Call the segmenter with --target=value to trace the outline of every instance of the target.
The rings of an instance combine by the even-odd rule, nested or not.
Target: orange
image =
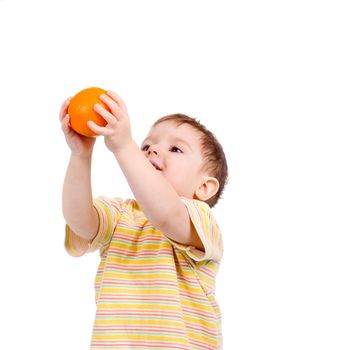
[[[71,128],[80,134],[85,136],[92,137],[98,136],[87,126],[87,121],[91,121],[95,122],[98,126],[106,126],[107,122],[97,113],[93,109],[94,105],[97,103],[101,105],[110,112],[109,108],[99,99],[101,94],[106,94],[106,90],[96,87],[91,87],[80,91],[72,98],[68,107],[68,113],[70,117],[70,122]]]

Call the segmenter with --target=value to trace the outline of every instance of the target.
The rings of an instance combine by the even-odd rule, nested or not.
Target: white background
[[[339,1],[272,0],[192,1],[127,1],[17,1],[5,0],[0,2],[0,53],[1,193],[1,349],[88,349],[95,310],[93,283],[100,256],[96,253],[77,259],[68,256],[64,249],[64,222],[61,210],[61,192],[69,154],[58,119],[59,108],[64,99],[89,86],[98,86],[116,91],[128,105],[134,139],[140,144],[154,120],[168,113],[182,112],[200,119],[221,141],[227,154],[230,171],[230,179],[224,197],[214,210],[223,232],[225,251],[217,282],[217,297],[223,313],[224,350],[343,349],[343,309],[342,258],[343,238],[342,97],[343,89],[342,12]],[[105,146],[102,139],[98,139],[93,162],[93,194],[128,197],[131,193],[112,155]]]

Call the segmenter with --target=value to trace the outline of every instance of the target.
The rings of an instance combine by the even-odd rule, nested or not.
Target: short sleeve
[[[99,217],[99,228],[97,234],[92,240],[88,241],[80,237],[70,228],[68,224],[66,226],[65,243],[65,247],[70,256],[79,257],[86,253],[95,251],[99,249],[101,256],[109,245],[115,228],[121,214],[121,210],[123,202],[121,198],[116,198],[112,199],[102,196],[93,200],[93,205],[97,212]]]
[[[188,211],[190,219],[205,248],[205,252],[199,250],[191,246],[186,246],[176,242],[172,242],[177,248],[183,251],[192,259],[199,262],[199,261],[210,260],[220,261],[223,254],[223,245],[221,233],[216,220],[207,203],[198,200],[194,200],[181,197],[182,202],[184,203]]]

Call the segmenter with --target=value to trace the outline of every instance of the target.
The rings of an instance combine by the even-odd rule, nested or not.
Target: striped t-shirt
[[[95,280],[95,290],[97,310],[92,333],[91,350],[102,349],[171,350],[175,349],[186,350],[204,350],[221,349],[221,315],[215,296],[215,279],[223,249],[221,235],[215,219],[208,205],[202,201],[180,198],[187,208],[192,222],[205,248],[205,252],[172,241],[148,221],[136,201],[132,199],[124,200],[117,198],[99,197],[93,201],[100,219],[99,231],[91,243],[80,238],[66,225],[65,247],[71,256],[78,256],[99,249],[101,258]]]

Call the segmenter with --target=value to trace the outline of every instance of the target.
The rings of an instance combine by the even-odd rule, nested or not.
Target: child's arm
[[[91,121],[88,125],[96,134],[105,136],[105,141],[106,145],[114,154],[120,166],[137,201],[149,221],[171,239],[177,242],[203,249],[203,245],[191,222],[187,209],[174,189],[169,183],[152,165],[131,137],[129,118],[124,102],[117,95],[110,91],[106,92],[111,98],[106,95],[101,95],[100,99],[107,104],[111,111],[110,113],[100,106],[96,104],[95,109],[108,123],[106,127],[101,127],[97,126]]]
[[[97,232],[99,224],[99,217],[93,205],[93,200],[91,186],[91,156],[87,157],[82,157],[72,154],[66,174],[63,188],[62,205],[64,218],[72,230],[79,236],[87,240],[90,240],[94,238]]]
[[[115,153],[116,158],[138,202],[149,221],[170,238],[175,241],[186,245],[190,245],[203,250],[203,245],[191,222],[187,209],[174,189],[166,179],[154,168],[134,141]]]
[[[70,162],[66,174],[63,188],[62,203],[62,208],[64,217],[67,223],[74,232],[79,236],[87,240],[91,240],[96,235],[99,223],[99,217],[93,205],[93,201],[91,187],[91,161],[93,149],[95,142],[95,138],[90,138],[77,134],[70,126],[70,119],[67,111],[70,99],[67,99],[61,107],[59,117],[62,129],[71,152]]]

